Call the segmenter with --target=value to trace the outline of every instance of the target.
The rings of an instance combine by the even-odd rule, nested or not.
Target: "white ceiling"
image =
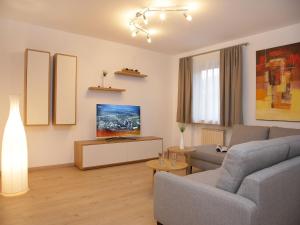
[[[183,0],[82,0],[0,0],[0,17],[17,20],[48,27],[109,40],[171,54],[175,54],[200,48],[205,46],[254,34],[300,22],[300,0]],[[192,12],[193,20],[191,23],[187,22],[181,14],[168,14],[167,20],[164,23],[159,20],[157,15],[150,18],[149,27],[154,29],[158,32],[153,35],[151,44],[147,43],[145,37],[141,35],[132,39],[128,26],[128,16],[136,9],[148,6],[156,6],[164,3],[182,5],[193,3],[198,6],[196,10]]]

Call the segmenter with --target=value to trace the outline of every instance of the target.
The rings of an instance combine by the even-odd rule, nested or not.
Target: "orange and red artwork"
[[[261,120],[288,121],[300,121],[300,43],[287,45],[263,50],[256,51],[256,119]]]

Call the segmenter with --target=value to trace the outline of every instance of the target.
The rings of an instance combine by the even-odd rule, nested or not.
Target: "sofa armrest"
[[[179,176],[164,172],[160,172],[155,175],[154,188],[154,215],[155,219],[164,225],[251,225],[255,224],[256,214],[257,208],[255,203],[243,197],[203,184],[194,182]]]

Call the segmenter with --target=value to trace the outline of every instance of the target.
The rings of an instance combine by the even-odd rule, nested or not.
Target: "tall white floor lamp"
[[[28,159],[27,144],[26,135],[23,123],[21,117],[19,109],[19,96],[10,96],[10,107],[9,116],[5,126],[2,143],[1,167],[2,195],[7,196],[14,196],[26,193],[29,189],[28,188]]]

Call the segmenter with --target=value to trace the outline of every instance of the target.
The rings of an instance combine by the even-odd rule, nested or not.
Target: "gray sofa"
[[[300,135],[300,129],[294,129],[275,127],[251,126],[238,125],[233,128],[231,139],[228,147],[238,144],[245,143],[250,141],[271,139],[281,137],[295,135]],[[189,162],[189,172],[192,173],[192,167],[200,168],[202,170],[208,170],[215,169],[220,167],[225,157],[226,153],[216,152],[216,145],[202,145],[195,147],[198,149],[190,154],[189,158],[188,156]]]
[[[233,146],[226,155],[221,168],[193,174],[183,177],[164,172],[160,172],[155,175],[154,186],[154,216],[158,224],[169,225],[300,225],[300,135],[272,139],[268,140],[250,142]]]

